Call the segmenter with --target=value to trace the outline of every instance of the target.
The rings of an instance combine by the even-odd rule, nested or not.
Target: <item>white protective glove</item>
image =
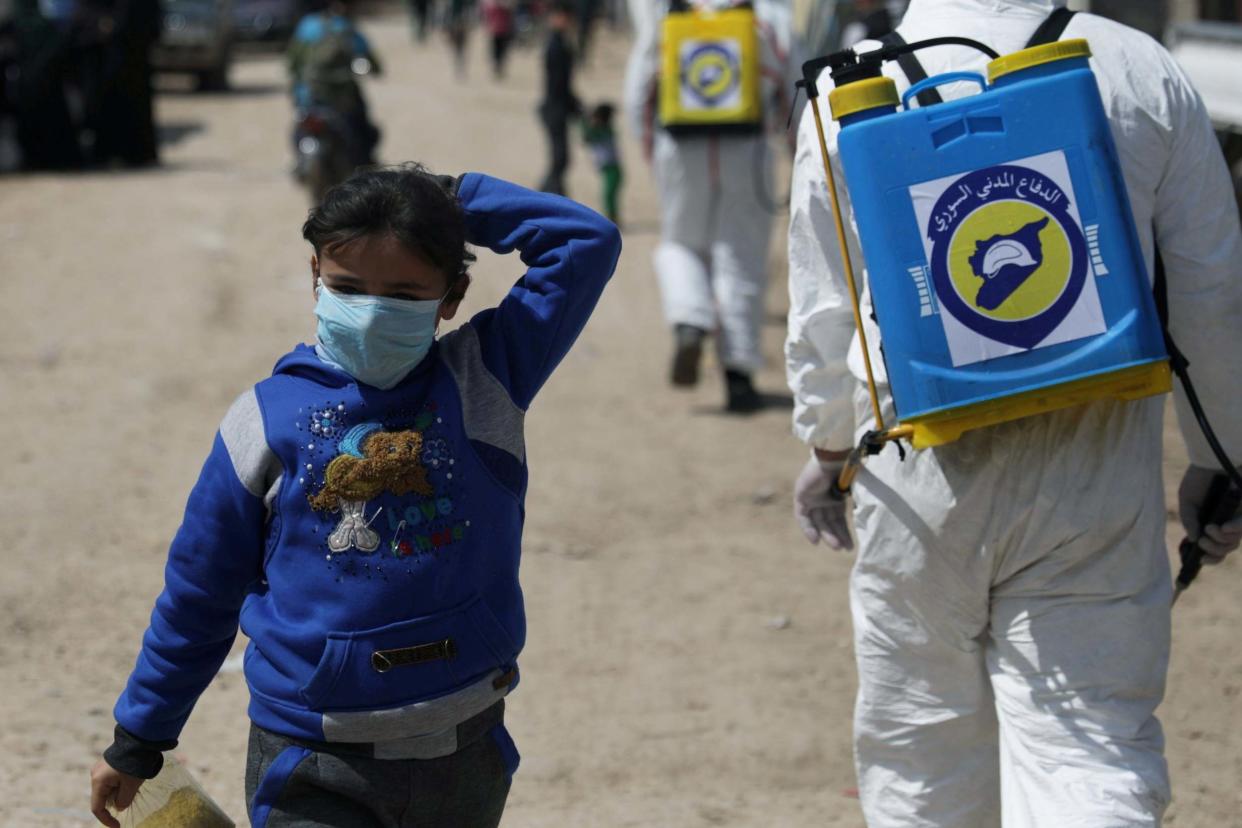
[[[794,515],[808,543],[815,544],[821,540],[831,548],[848,550],[854,548],[846,517],[846,498],[835,493],[835,485],[841,471],[845,464],[845,460],[820,460],[813,454],[795,482],[794,495]]]
[[[1218,564],[1242,542],[1242,518],[1236,514],[1233,518],[1221,524],[1210,524],[1204,527],[1199,526],[1199,515],[1210,484],[1219,471],[1191,465],[1187,469],[1178,490],[1179,518],[1189,538],[1196,541],[1204,553],[1203,564]]]

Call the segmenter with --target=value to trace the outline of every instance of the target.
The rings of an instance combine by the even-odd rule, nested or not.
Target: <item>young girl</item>
[[[621,243],[615,225],[576,203],[474,173],[454,181],[413,166],[360,172],[331,191],[302,228],[314,250],[310,266],[318,325],[315,346],[300,345],[279,360],[272,375],[241,395],[225,416],[170,551],[165,580],[135,668],[115,708],[115,741],[92,772],[92,811],[106,826],[118,824],[104,807],[111,795],[123,809],[145,779],[153,777],[241,628],[250,639],[244,659],[252,723],[245,787],[254,826],[496,826],[519,758],[503,724],[503,698],[516,686],[526,624],[517,573],[527,480],[522,421],[531,400],[579,334],[615,267]],[[529,269],[501,303],[437,340],[438,322],[453,318],[469,284],[467,243],[519,254]]]

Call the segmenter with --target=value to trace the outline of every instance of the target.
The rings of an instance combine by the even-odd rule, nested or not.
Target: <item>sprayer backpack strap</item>
[[[929,76],[913,52],[898,56],[897,63],[911,85],[918,83],[925,79]],[[942,103],[943,99],[936,89],[932,88],[919,93],[916,97],[922,107]],[[880,43],[885,47],[906,45],[906,40],[895,30],[880,38]]]
[[[1063,7],[1055,10],[1043,21],[1026,44],[1025,49],[1058,41],[1068,24],[1076,12]],[[898,56],[897,63],[911,85],[915,84],[927,78],[927,73],[914,53],[908,53]],[[944,102],[943,98],[935,88],[921,92],[916,96],[920,106],[924,107]],[[905,45],[906,41],[896,30],[879,39],[884,47]]]
[[[1191,382],[1188,372],[1189,362],[1174,341],[1168,327],[1169,323],[1168,295],[1166,271],[1158,243],[1154,243],[1154,262],[1153,295],[1158,318],[1169,357],[1171,369],[1185,386]]]
[[[1025,48],[1030,48],[1055,42],[1060,39],[1065,29],[1076,12],[1063,7],[1053,11],[1043,22],[1028,41]]]

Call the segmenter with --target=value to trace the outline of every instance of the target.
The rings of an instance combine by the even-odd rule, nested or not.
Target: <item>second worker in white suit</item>
[[[787,9],[777,3],[756,4],[754,18],[758,48],[757,61],[732,65],[707,52],[702,76],[711,94],[726,88],[726,80],[745,85],[749,71],[758,73],[760,109],[752,128],[699,126],[688,132],[661,123],[661,86],[677,82],[662,76],[661,24],[670,4],[656,0],[654,20],[639,29],[627,77],[627,101],[655,175],[661,203],[661,240],[653,256],[666,317],[675,337],[671,382],[679,386],[692,386],[698,382],[701,351],[707,335],[716,332],[719,358],[725,370],[727,409],[740,414],[758,409],[762,400],[753,387],[752,376],[763,364],[760,348],[771,224],[778,206],[773,203],[767,130],[784,128],[790,65]],[[673,11],[744,9],[751,5],[730,0],[674,0]],[[688,59],[682,70],[694,66]]]
[[[1154,714],[1163,697],[1170,645],[1170,589],[1161,470],[1163,397],[1128,402],[1104,401],[969,432],[957,442],[900,456],[892,445],[868,460],[852,489],[859,549],[850,585],[859,685],[855,714],[855,749],[862,808],[870,828],[1106,828],[1159,825],[1170,795],[1162,729]],[[1242,238],[1227,170],[1200,99],[1170,55],[1148,36],[1100,17],[1080,13],[1069,20],[1064,38],[1085,38],[1115,141],[1149,273],[1158,243],[1166,266],[1170,333],[1186,355],[1209,417],[1231,456],[1242,457],[1241,387],[1237,355],[1242,348]],[[800,126],[792,192],[790,242],[791,317],[786,351],[788,377],[795,396],[795,432],[814,452],[795,486],[795,513],[808,541],[850,546],[844,503],[827,495],[845,451],[873,423],[818,143],[809,110]],[[908,42],[951,35],[973,38],[1004,54],[1019,51],[1060,3],[1043,0],[913,0],[898,32]],[[1201,533],[1195,518],[1217,463],[1188,413],[1178,385],[1178,409],[1192,464],[1181,484],[1183,521],[1191,538]],[[964,46],[919,51],[926,74],[982,70],[987,57]],[[1207,529],[1203,546],[1219,558],[1238,545],[1237,519]],[[863,313],[875,366],[882,366],[878,328],[870,321],[870,293],[864,290]],[[896,62],[883,69],[902,89],[910,85]],[[846,227],[855,265],[863,265],[855,228]],[[880,390],[885,419],[893,421],[892,403],[881,375]],[[945,98],[959,97],[974,86],[941,87]],[[836,167],[835,124],[826,124]],[[825,73],[819,83],[824,98],[832,86]]]

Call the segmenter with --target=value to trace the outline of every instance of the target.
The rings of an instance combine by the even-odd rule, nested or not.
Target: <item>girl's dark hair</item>
[[[368,236],[390,234],[409,250],[425,259],[445,274],[451,286],[464,276],[476,257],[466,247],[464,216],[453,189],[457,185],[452,179],[432,174],[419,164],[410,163],[399,166],[359,170],[343,182],[329,189],[321,204],[311,210],[302,230],[303,237],[312,244],[318,254]]]

